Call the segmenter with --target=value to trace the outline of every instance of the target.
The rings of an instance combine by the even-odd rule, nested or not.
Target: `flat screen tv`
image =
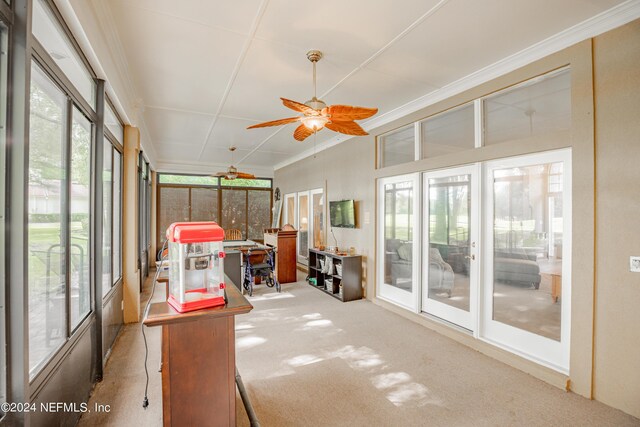
[[[354,200],[343,200],[341,201],[330,201],[330,223],[331,227],[355,228],[355,205]]]

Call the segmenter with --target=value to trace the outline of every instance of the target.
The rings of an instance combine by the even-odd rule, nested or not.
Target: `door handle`
[[[470,255],[472,256],[465,256],[465,259],[475,260],[475,255]]]

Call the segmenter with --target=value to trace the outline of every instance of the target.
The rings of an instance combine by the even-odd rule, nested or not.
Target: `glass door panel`
[[[477,294],[476,241],[476,196],[474,191],[477,179],[475,165],[424,174],[424,213],[425,247],[429,249],[423,252],[423,310],[470,330],[474,329],[475,298]]]
[[[324,244],[324,204],[323,189],[311,190],[312,216],[311,230],[312,236],[310,242],[311,246],[317,248]]]
[[[378,216],[379,237],[378,272],[378,296],[413,310],[417,310],[417,290],[416,286],[419,276],[419,245],[416,239],[419,235],[419,225],[415,209],[416,192],[419,186],[418,174],[380,179],[378,190],[379,209]]]
[[[486,253],[491,254],[485,267],[488,292],[485,296],[484,333],[486,337],[520,351],[559,370],[568,371],[570,267],[570,151],[560,151],[489,163],[486,184],[491,200],[487,203],[487,230],[492,236],[487,243]]]
[[[298,261],[305,264],[307,263],[309,243],[309,191],[298,192],[298,225],[299,223],[298,232]]]

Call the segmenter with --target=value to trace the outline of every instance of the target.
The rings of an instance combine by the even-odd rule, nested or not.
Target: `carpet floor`
[[[257,286],[251,301],[254,311],[236,318],[237,366],[262,426],[622,426],[640,426],[640,420],[600,403],[565,392],[364,300],[343,303],[301,282],[284,285],[280,294],[264,286]],[[150,373],[149,398],[152,405],[144,411],[141,406],[144,390],[144,347],[139,325],[126,325],[120,335],[107,364],[104,379],[94,390],[89,407],[96,403],[112,405],[109,413],[85,413],[79,425],[132,426],[159,426],[162,418],[161,380],[159,371],[160,328],[147,329],[150,352],[149,363]],[[249,426],[242,402],[237,397],[237,426]],[[157,287],[154,300],[164,296],[164,287]]]

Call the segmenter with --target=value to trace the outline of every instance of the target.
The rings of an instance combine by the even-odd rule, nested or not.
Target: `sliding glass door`
[[[567,374],[569,369],[571,227],[571,184],[570,149],[488,162],[485,168],[485,212],[484,225],[487,238],[484,245],[484,287],[481,334],[483,338]]]
[[[381,179],[378,183],[378,256],[377,293],[379,297],[417,312],[418,305],[418,286],[420,275],[420,246],[419,242],[420,230],[419,213],[420,205],[416,203],[419,186],[419,174],[412,174]]]
[[[297,193],[298,232],[298,262],[305,264],[307,264],[309,243],[309,192],[307,191]]]
[[[422,310],[428,313],[470,330],[475,330],[478,286],[478,253],[477,202],[478,192],[477,165],[425,173],[423,179],[423,225],[424,235],[422,263]]]
[[[377,297],[417,312],[425,312],[473,332],[474,336],[560,372],[569,373],[571,276],[571,149],[566,149],[429,172],[420,175],[414,174],[380,179],[378,183],[378,232]]]

